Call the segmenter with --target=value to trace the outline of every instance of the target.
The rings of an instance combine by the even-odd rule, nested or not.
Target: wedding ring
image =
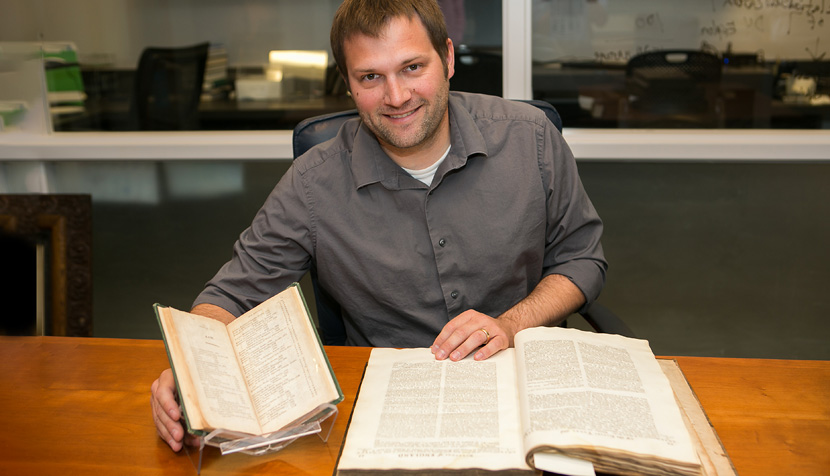
[[[487,345],[490,341],[491,340],[491,336],[487,330],[483,328],[478,329],[485,334],[486,338],[485,342],[481,345]]]

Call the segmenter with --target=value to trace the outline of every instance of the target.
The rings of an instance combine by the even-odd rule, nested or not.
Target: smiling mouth
[[[397,114],[386,114],[386,116],[392,119],[402,119],[410,116],[414,114],[421,107],[419,106],[414,109],[409,111],[405,113]]]

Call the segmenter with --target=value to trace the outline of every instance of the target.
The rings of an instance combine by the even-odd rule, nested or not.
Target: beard
[[[359,115],[364,123],[376,137],[382,145],[386,145],[399,149],[407,149],[427,143],[435,137],[448,109],[449,81],[445,81],[437,91],[433,101],[431,102],[422,97],[412,99],[402,106],[400,110],[408,111],[420,107],[424,114],[423,118],[419,123],[410,125],[403,129],[388,123],[385,115],[394,114],[394,111],[384,111],[379,109],[374,111],[360,111]]]

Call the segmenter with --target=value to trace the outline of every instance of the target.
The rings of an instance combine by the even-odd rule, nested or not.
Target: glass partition
[[[830,62],[826,56],[830,38],[830,5],[823,2],[775,2],[756,0],[719,0],[690,2],[681,0],[532,0],[533,97],[549,101],[560,110],[566,126],[600,128],[628,127],[641,128],[780,128],[825,129],[830,127]]]
[[[45,133],[51,130],[49,106],[44,85],[46,80],[40,44],[33,42],[8,42],[0,41],[0,131],[21,131],[34,134]]]
[[[329,44],[329,25],[341,0],[316,0],[301,2],[290,0],[143,0],[139,2],[127,0],[0,0],[0,42],[22,42],[39,46],[43,51],[54,131],[203,130],[258,130],[291,129],[305,117],[352,108],[352,101],[333,66]],[[451,35],[457,46],[460,66],[452,85],[455,89],[501,94],[501,0],[441,0]]]
[[[98,130],[111,131],[163,128],[143,123],[138,112],[141,104],[166,105],[159,116],[184,118],[169,129],[248,130],[290,129],[305,117],[354,107],[331,63],[328,36],[331,19],[341,0],[297,2],[289,0],[175,0],[109,0],[0,0],[0,42],[35,42],[43,48],[53,128],[58,131]],[[531,9],[527,21],[532,39],[532,96],[556,105],[567,127],[608,128],[770,128],[825,129],[830,127],[830,66],[827,55],[830,6],[820,2],[764,2],[756,0],[721,0],[686,2],[679,0],[526,0]],[[502,95],[502,0],[440,0],[457,52],[457,72],[451,83],[453,89]],[[142,74],[139,67],[148,47],[181,48],[207,45],[205,68],[200,81],[184,79],[186,68],[167,60],[170,79],[159,80],[161,72]],[[287,61],[285,53],[326,54],[325,67],[312,68]],[[175,84],[202,84],[195,110],[187,113],[186,100]],[[137,93],[137,83],[150,87],[149,77],[156,77],[150,99]]]

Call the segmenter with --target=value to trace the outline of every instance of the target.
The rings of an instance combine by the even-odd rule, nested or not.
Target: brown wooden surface
[[[830,475],[830,361],[811,361],[677,357],[677,361],[715,428],[739,475]]]
[[[0,468],[2,475],[79,474],[196,474],[186,453],[174,454],[156,435],[149,412],[149,385],[168,364],[161,341],[55,337],[0,337]],[[830,475],[830,362],[677,357],[678,361],[741,475],[772,474]],[[328,347],[327,351],[346,398],[339,406],[340,414],[327,444],[313,436],[300,439],[277,454],[258,457],[243,455],[221,456],[216,448],[208,448],[203,463],[203,474],[331,474],[370,349],[364,348]]]

